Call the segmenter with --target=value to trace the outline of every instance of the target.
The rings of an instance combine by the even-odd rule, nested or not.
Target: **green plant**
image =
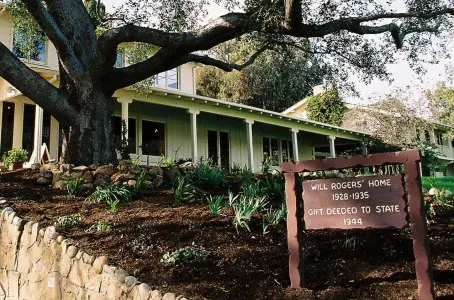
[[[207,199],[210,209],[214,215],[218,215],[220,211],[223,207],[225,203],[224,197],[223,195],[217,196],[213,199],[213,198],[210,194],[209,197]]]
[[[28,160],[29,155],[27,150],[19,148],[13,148],[13,149],[4,154],[2,159],[4,167],[7,168],[11,165],[16,162],[24,162]]]
[[[102,221],[98,221],[98,223],[94,224],[87,229],[86,231],[89,232],[97,232],[102,231],[106,232],[111,231],[114,225],[114,223],[104,220],[100,220]]]
[[[263,194],[260,184],[260,181],[256,181],[246,185],[247,184],[243,185],[242,190],[243,188],[242,194],[247,198],[254,198],[262,196]]]
[[[356,248],[356,238],[354,236],[350,237],[347,234],[345,237],[345,247],[353,250]]]
[[[188,174],[183,176],[179,175],[174,182],[173,189],[174,198],[177,204],[190,201],[195,200],[199,197],[201,199],[205,197],[206,193],[202,190],[190,183],[190,175]]]
[[[146,253],[153,249],[154,248],[153,241],[149,235],[142,233],[137,236],[139,237],[134,238],[131,243],[132,249],[140,253]]]
[[[132,158],[132,161],[133,165],[138,166],[140,166],[141,165],[140,160],[140,155],[136,155],[136,156]]]
[[[200,247],[197,247],[194,245],[190,246],[187,246],[172,252],[165,253],[160,261],[167,265],[174,265],[197,259],[205,259],[210,253],[206,250]]]
[[[109,206],[109,212],[116,212],[120,203],[129,202],[132,198],[131,191],[125,186],[121,184],[117,183],[108,183],[104,185],[97,187],[95,192],[94,192],[86,199],[95,203],[106,202]]]
[[[336,88],[333,88],[325,92],[311,96],[307,100],[307,113],[308,119],[316,121],[330,124],[335,125],[341,125],[343,117],[347,109],[343,101],[339,96],[338,92]]]
[[[190,180],[193,184],[199,188],[204,189],[222,188],[226,186],[228,181],[226,175],[221,168],[213,164],[211,160],[206,161],[208,162],[200,163],[194,171],[188,173]]]
[[[177,163],[176,159],[171,157],[161,156],[157,163],[157,166],[162,167],[172,167],[177,165]]]
[[[59,217],[58,219],[54,224],[54,226],[58,229],[68,229],[74,227],[78,225],[82,222],[82,216],[79,214],[70,214],[72,215],[67,215]]]
[[[275,210],[271,207],[268,209],[264,219],[263,220],[263,234],[265,234],[269,232],[267,227],[279,224],[281,221],[285,220],[287,214],[287,210],[285,202],[283,202],[280,209]]]
[[[234,216],[233,223],[238,232],[238,227],[245,227],[249,232],[250,230],[248,223],[250,220],[252,215],[256,212],[265,209],[263,208],[267,205],[266,196],[252,198],[241,195],[238,200],[233,203]]]
[[[75,196],[80,194],[83,190],[83,186],[85,182],[86,181],[82,178],[69,178],[68,182],[66,186],[67,191],[69,195]]]
[[[132,197],[136,198],[140,198],[141,197],[145,194],[148,189],[148,186],[146,182],[149,178],[149,177],[148,173],[144,170],[143,170],[138,174],[137,174],[135,179],[135,183],[132,187],[131,191]]]
[[[267,195],[270,200],[274,200],[279,203],[280,202],[282,202],[285,198],[285,181],[282,174],[278,175],[280,176],[275,176],[269,177],[261,183],[261,191],[262,195]]]
[[[264,174],[268,173],[270,171],[271,167],[273,164],[273,160],[271,156],[267,156],[263,159],[260,169],[261,167],[261,172]]]

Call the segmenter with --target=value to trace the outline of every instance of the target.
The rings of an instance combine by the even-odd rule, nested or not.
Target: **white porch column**
[[[292,128],[291,130],[292,134],[292,142],[294,157],[294,161],[299,161],[299,151],[297,135],[299,131],[299,129]]]
[[[126,131],[125,136],[128,141],[129,131],[129,121],[128,123],[129,117],[129,103],[130,105],[133,101],[132,99],[124,98],[117,98],[117,103],[118,101],[121,105],[121,119],[126,122],[125,123],[126,127]]]
[[[248,159],[248,166],[251,172],[255,172],[254,168],[254,164],[253,145],[253,138],[252,125],[254,124],[254,120],[246,119],[245,121],[246,125],[247,139]]]
[[[188,112],[190,114],[191,132],[191,138],[192,144],[191,142],[192,161],[194,164],[198,163],[199,158],[198,153],[198,144],[197,123],[197,115],[201,113],[200,112],[199,110],[189,109]]]
[[[58,151],[59,145],[59,122],[53,117],[51,117],[50,134],[50,145],[48,145],[49,150],[51,158],[56,160],[59,161],[59,155]]]
[[[34,152],[33,161],[35,163],[40,163],[41,153],[42,138],[43,130],[43,110],[40,106],[36,105],[35,108],[35,115],[34,136],[34,147],[33,154]],[[46,146],[49,147],[49,145]]]
[[[23,132],[24,109],[24,102],[20,100],[15,102],[14,114],[13,135],[13,148],[22,148]]]
[[[335,145],[335,141],[336,137],[334,136],[328,136],[330,151],[331,158],[335,158],[336,156]]]

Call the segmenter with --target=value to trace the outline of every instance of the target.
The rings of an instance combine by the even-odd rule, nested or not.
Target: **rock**
[[[123,159],[119,161],[119,166],[128,166],[133,165],[132,160],[128,159]]]
[[[37,181],[38,184],[43,185],[48,185],[52,184],[52,180],[51,178],[39,177]]]
[[[160,187],[163,183],[164,179],[163,176],[157,176],[151,183],[150,187],[155,188],[156,188]]]
[[[56,168],[58,166],[54,163],[48,163],[44,164],[41,168],[41,170],[48,171],[50,171]]]
[[[437,188],[433,187],[429,190],[428,194],[431,196],[437,195],[439,194],[439,190]]]
[[[114,182],[121,182],[124,177],[124,174],[119,172],[114,174],[111,177],[111,181]]]
[[[127,184],[130,186],[135,186],[136,184],[136,180],[128,180]]]
[[[453,199],[453,192],[452,192],[448,190],[443,190],[440,192],[440,196],[450,200]]]
[[[178,167],[167,167],[163,168],[164,180],[168,185],[172,185],[172,184],[180,174]]]
[[[56,183],[61,180],[63,173],[62,171],[53,171],[53,175],[52,184],[53,185],[55,186]]]
[[[97,274],[101,274],[103,270],[103,266],[108,264],[108,258],[105,256],[100,256],[94,260],[93,265],[94,270]]]
[[[60,171],[63,172],[70,172],[71,170],[74,166],[75,165],[69,164],[61,164],[60,167]]]
[[[95,171],[99,166],[100,165],[92,164],[90,165],[89,166],[90,170]]]
[[[91,171],[87,172],[85,172],[82,176],[82,177],[86,183],[93,183],[94,179],[93,175]]]
[[[71,171],[71,172],[78,173],[80,172],[81,173],[85,172],[89,170],[89,167],[85,166],[81,165],[83,166],[74,167]]]
[[[109,177],[116,173],[117,171],[113,166],[109,165],[105,165],[97,168],[94,174],[97,175],[102,175],[109,176]]]
[[[163,177],[163,172],[162,168],[158,167],[151,167],[148,169],[148,173],[152,179],[157,178],[155,177],[159,176]]]
[[[137,278],[133,276],[126,276],[125,278],[125,282],[126,286],[131,287],[135,285],[139,282]]]
[[[124,174],[123,181],[134,180],[136,179],[136,175],[128,173],[129,174]]]
[[[32,165],[31,163],[30,169],[33,170],[37,170],[41,168],[41,165],[38,163],[33,163]]]
[[[65,180],[61,180],[57,181],[54,185],[55,190],[56,189],[60,189],[62,190],[66,189],[66,187],[68,182]]]
[[[142,171],[141,167],[136,165],[133,165],[129,167],[128,173],[134,174],[134,175],[138,174]]]
[[[173,293],[166,293],[162,298],[162,300],[174,300],[176,299],[176,295]]]
[[[66,252],[67,254],[70,258],[74,258],[77,255],[78,251],[77,247],[71,245],[71,246],[68,247]]]
[[[41,169],[40,172],[40,176],[45,178],[49,178],[52,179],[53,177],[53,172],[49,170],[47,170]]]
[[[161,294],[158,290],[154,290],[150,292],[149,297],[150,300],[160,300],[162,299]]]
[[[110,176],[100,175],[102,174],[98,174],[94,176],[96,177],[95,178],[93,184],[95,186],[100,186],[104,185],[108,182],[110,181]]]
[[[116,268],[114,272],[114,274],[116,278],[120,283],[124,283],[125,282],[125,278],[129,275],[126,271],[120,268]]]

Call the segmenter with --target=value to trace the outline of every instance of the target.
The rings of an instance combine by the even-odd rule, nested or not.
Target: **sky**
[[[371,103],[381,99],[389,95],[399,95],[404,94],[409,98],[422,98],[426,90],[434,89],[439,82],[448,80],[448,75],[454,68],[454,58],[449,60],[443,60],[438,64],[423,64],[427,70],[427,74],[419,75],[413,71],[405,60],[400,60],[398,63],[387,66],[393,80],[391,84],[387,81],[374,80],[368,85],[358,80],[353,79],[356,83],[356,89],[360,96],[355,96],[347,94],[344,97],[347,102],[361,104]],[[214,4],[209,7],[207,19],[213,19],[227,12],[227,11],[218,5]],[[113,11],[115,7],[121,5],[126,0],[103,0],[109,12]],[[454,40],[450,44],[454,50]],[[454,52],[451,54],[454,56]]]

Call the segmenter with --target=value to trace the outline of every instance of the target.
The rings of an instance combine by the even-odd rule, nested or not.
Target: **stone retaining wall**
[[[62,299],[88,299],[92,300],[103,299],[122,299],[183,300],[184,297],[169,293],[162,296],[159,291],[151,289],[149,285],[142,283],[122,269],[109,266],[107,257],[93,257],[71,245],[71,241],[60,235],[53,226],[42,228],[39,223],[25,221],[17,216],[11,208],[6,208],[1,212],[0,226],[0,300],[9,299],[41,299],[45,300]]]

